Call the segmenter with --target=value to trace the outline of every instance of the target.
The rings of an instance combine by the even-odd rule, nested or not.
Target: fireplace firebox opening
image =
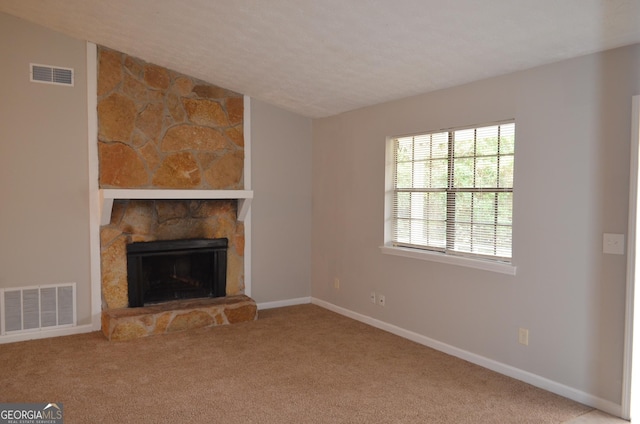
[[[127,270],[129,307],[137,307],[174,300],[213,297],[224,297],[226,293],[226,279],[228,238],[198,239],[138,242],[127,245]]]

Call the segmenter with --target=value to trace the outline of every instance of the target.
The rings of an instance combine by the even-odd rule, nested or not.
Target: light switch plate
[[[624,244],[625,242],[625,238],[623,234],[617,234],[603,233],[603,253],[610,254],[614,254],[623,255],[625,252],[625,248]]]

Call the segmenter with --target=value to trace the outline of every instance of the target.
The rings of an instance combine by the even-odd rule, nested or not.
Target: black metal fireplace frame
[[[145,305],[145,294],[141,288],[140,279],[143,274],[143,260],[148,257],[154,256],[190,253],[194,252],[203,253],[210,252],[212,256],[211,284],[208,297],[224,297],[226,293],[227,254],[228,238],[219,238],[217,239],[194,239],[168,240],[145,242],[135,242],[127,245],[127,272],[129,307],[141,307]]]

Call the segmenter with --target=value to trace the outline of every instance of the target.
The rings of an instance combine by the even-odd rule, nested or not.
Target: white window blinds
[[[393,138],[394,165],[393,228],[392,232],[393,244],[397,246],[435,250],[450,254],[487,258],[501,261],[510,262],[512,254],[512,215],[515,125],[514,121],[481,127],[460,129]]]

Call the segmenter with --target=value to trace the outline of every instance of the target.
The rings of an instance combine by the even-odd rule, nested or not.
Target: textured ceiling
[[[366,106],[439,89],[606,49],[640,42],[640,0],[267,0],[0,0],[0,10],[77,38],[97,43],[310,117],[323,117]]]

